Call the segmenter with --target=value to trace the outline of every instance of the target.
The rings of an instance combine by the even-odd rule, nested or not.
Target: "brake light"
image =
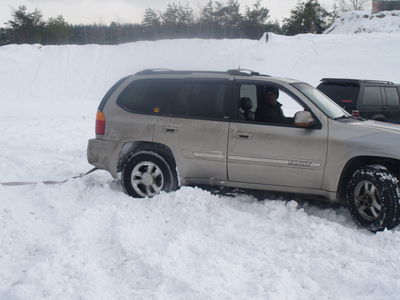
[[[105,133],[105,117],[104,112],[101,111],[97,111],[96,118],[96,130],[95,130],[97,135],[104,135]]]
[[[352,113],[351,113],[353,117],[359,118],[360,116],[359,110],[352,110]]]

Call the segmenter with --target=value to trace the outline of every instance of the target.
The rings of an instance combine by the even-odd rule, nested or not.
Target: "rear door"
[[[223,181],[227,180],[227,169],[226,162],[227,140],[229,125],[229,114],[226,109],[229,98],[230,86],[227,80],[216,80],[186,79],[178,89],[174,99],[172,99],[170,109],[170,116],[166,116],[159,119],[155,125],[154,136],[154,141],[161,143],[169,147],[173,152],[177,164],[180,177],[190,181],[192,179],[199,179],[213,181]]]

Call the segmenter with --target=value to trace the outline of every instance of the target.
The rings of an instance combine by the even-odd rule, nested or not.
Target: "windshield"
[[[350,117],[352,116],[343,109],[332,100],[321,92],[310,85],[305,83],[294,83],[292,85],[308,98],[323,112],[330,118],[335,119],[342,117]]]

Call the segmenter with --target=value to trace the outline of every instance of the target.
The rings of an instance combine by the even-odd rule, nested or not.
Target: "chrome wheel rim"
[[[131,175],[131,183],[134,190],[137,194],[143,197],[147,197],[156,195],[158,193],[162,190],[164,182],[164,177],[161,170],[157,165],[152,162],[145,161],[136,165],[133,169]]]
[[[371,181],[363,180],[358,183],[355,189],[355,203],[358,211],[361,216],[368,221],[372,221],[377,220],[382,210],[382,206],[381,197],[379,192],[375,185]]]

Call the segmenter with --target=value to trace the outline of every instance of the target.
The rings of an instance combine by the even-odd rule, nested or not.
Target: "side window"
[[[128,85],[120,95],[117,100],[117,104],[125,110],[133,112],[147,113],[164,114],[170,114],[170,108],[171,102],[176,96],[180,84],[178,80],[161,80],[156,79],[152,80],[141,80],[135,81]]]
[[[364,88],[364,94],[362,103],[365,105],[382,105],[381,92],[380,87],[376,87],[368,86]]]
[[[240,89],[239,110],[239,119],[247,121],[283,124],[290,125],[294,123],[293,116],[299,111],[303,111],[304,107],[301,105],[291,96],[285,91],[274,86],[248,85],[241,85]]]
[[[224,118],[224,107],[226,96],[226,84],[215,83],[187,82],[182,85],[176,98],[172,104],[172,114],[176,116],[193,117],[217,119],[220,119]]]
[[[385,88],[386,97],[387,103],[387,105],[392,106],[399,106],[399,94],[397,88],[393,87],[389,87],[391,88]]]
[[[239,117],[241,120],[245,120],[254,121],[255,119],[255,112],[257,108],[257,86],[255,85],[241,85],[240,88],[239,110]]]

